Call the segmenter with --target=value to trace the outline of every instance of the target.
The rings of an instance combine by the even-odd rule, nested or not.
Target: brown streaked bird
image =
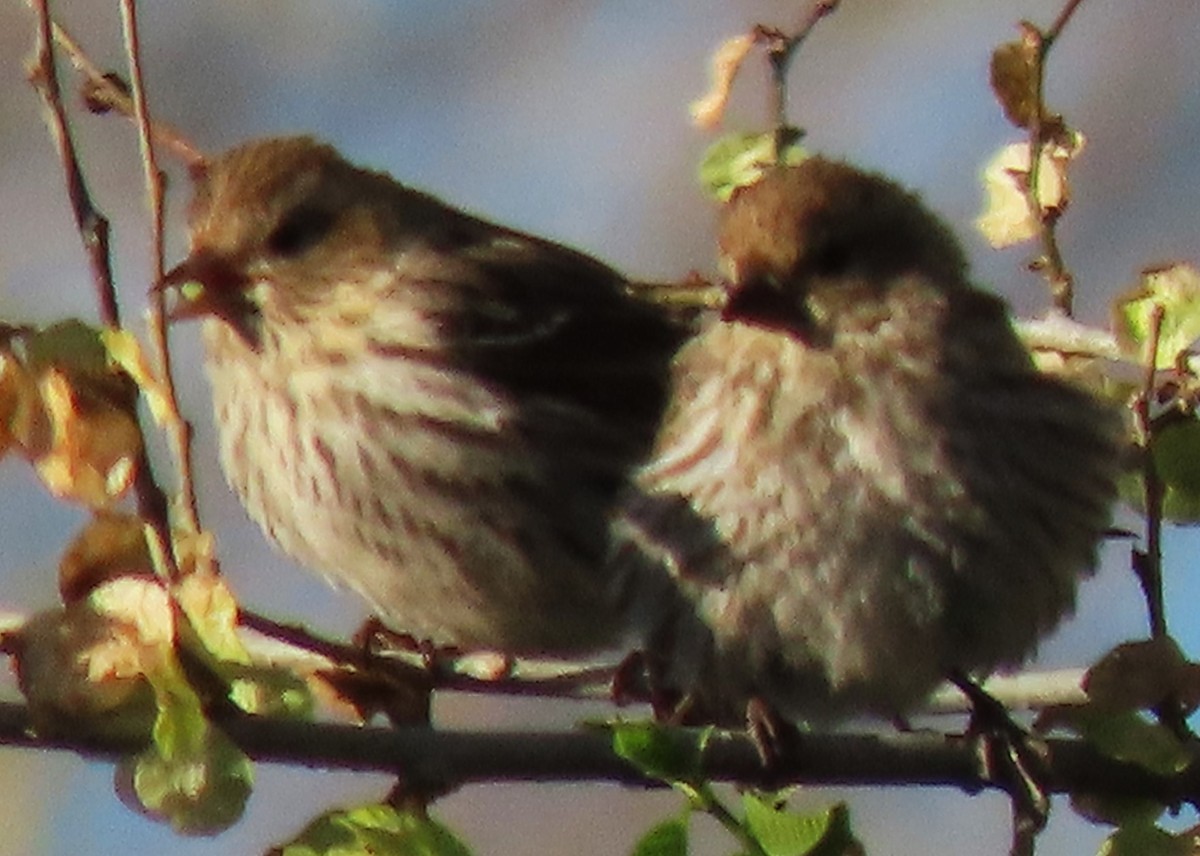
[[[389,626],[435,643],[537,655],[572,655],[616,643],[621,632],[621,584],[604,561],[614,500],[652,443],[667,393],[670,360],[683,334],[655,308],[629,297],[622,277],[600,262],[559,245],[477,219],[379,173],[355,167],[326,145],[301,137],[255,140],[215,157],[199,172],[190,209],[190,254],[161,283],[180,292],[175,316],[202,316],[206,363],[214,399],[222,467],[248,513],[286,554],[365,596]]]
[[[626,505],[625,540],[616,560],[659,584],[659,592],[635,598],[647,650],[669,688],[687,694],[707,714],[732,723],[759,699],[787,718],[819,722],[864,713],[895,715],[914,709],[948,674],[980,674],[1021,663],[1074,606],[1077,583],[1092,570],[1114,498],[1122,433],[1119,415],[1085,392],[1038,372],[1012,329],[1004,303],[969,283],[965,257],[950,231],[914,196],[887,179],[815,156],[795,167],[779,168],[735,194],[723,212],[719,244],[731,278],[725,315],[682,348],[675,363],[675,392],[653,456]]]

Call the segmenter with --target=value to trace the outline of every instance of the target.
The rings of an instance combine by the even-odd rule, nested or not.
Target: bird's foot
[[[452,669],[454,661],[462,655],[462,651],[452,646],[440,646],[429,640],[420,638],[408,633],[396,631],[387,626],[377,616],[370,616],[353,636],[354,642],[363,653],[364,658],[368,660],[388,651],[398,651],[418,655],[424,668],[435,680]],[[511,673],[513,665],[511,658],[505,657],[505,673]]]
[[[690,723],[695,706],[693,697],[682,694],[668,686],[654,658],[643,651],[633,651],[618,664],[613,673],[611,694],[614,704],[622,706],[632,703],[649,703],[653,717],[658,722],[677,725]]]
[[[1045,825],[1049,810],[1049,799],[1043,783],[1048,773],[1046,749],[1045,745],[1012,720],[1007,709],[964,673],[951,674],[951,680],[969,700],[972,709],[967,735],[973,742],[980,764],[980,777],[1008,791],[1013,804],[1014,840],[1034,837]]]
[[[777,710],[761,697],[755,696],[746,705],[746,721],[747,731],[754,744],[764,768],[770,770],[778,767],[782,760],[794,754],[801,738],[800,730],[792,723],[782,718]]]

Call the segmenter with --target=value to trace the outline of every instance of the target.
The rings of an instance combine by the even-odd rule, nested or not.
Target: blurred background
[[[356,0],[338,3],[315,0],[155,0],[140,11],[151,110],[209,150],[261,135],[307,132],[329,139],[348,156],[492,219],[574,245],[637,277],[670,278],[713,269],[713,211],[693,177],[709,137],[688,126],[687,105],[707,88],[708,56],[721,41],[759,22],[792,25],[809,1],[752,0]],[[976,275],[1030,315],[1047,305],[1043,283],[1023,270],[1028,249],[992,252],[971,230],[982,200],[979,171],[998,147],[1017,138],[988,93],[986,62],[994,45],[1014,37],[1021,17],[1048,26],[1061,0],[845,0],[840,10],[820,26],[792,66],[792,114],[813,149],[889,173],[915,188],[954,225],[973,257]],[[1150,263],[1200,257],[1200,177],[1194,149],[1200,134],[1200,6],[1193,0],[1093,0],[1082,7],[1051,57],[1048,102],[1090,140],[1075,172],[1075,198],[1060,231],[1066,260],[1077,275],[1081,319],[1103,324],[1109,300]],[[111,792],[111,765],[84,762],[70,755],[0,749],[0,854],[174,853],[189,856],[258,852],[287,839],[323,808],[381,798],[388,777],[331,774],[263,766],[244,821],[216,839],[184,840],[126,810]],[[53,152],[23,66],[32,45],[33,16],[20,2],[0,9],[0,319],[27,323],[96,316],[91,286]],[[623,855],[646,828],[681,807],[676,795],[586,785],[469,787],[439,802],[434,810],[482,856]],[[348,634],[364,617],[353,596],[334,592],[272,553],[228,492],[218,472],[195,329],[182,329],[174,340],[184,408],[197,425],[196,466],[204,520],[217,534],[226,572],[243,602],[271,616]],[[993,854],[1007,851],[1008,807],[1000,797],[911,788],[805,790],[795,801],[815,805],[845,798],[868,853]],[[51,500],[20,461],[0,463],[0,607],[28,611],[54,604],[56,558],[84,516]],[[152,274],[134,130],[116,118],[76,114],[75,125],[93,195],[113,224],[116,269],[127,318],[139,318]],[[1144,633],[1143,610],[1125,544],[1110,547],[1101,573],[1083,589],[1078,616],[1043,646],[1041,666],[1086,665],[1115,643]],[[568,725],[606,708],[454,696],[436,700],[440,725],[509,728]],[[1175,529],[1166,534],[1168,600],[1174,630],[1193,657],[1200,650],[1194,532]],[[54,10],[100,65],[124,70],[117,5],[61,0]],[[1106,830],[1077,820],[1059,800],[1039,854],[1094,853]],[[765,127],[764,63],[752,62],[738,81],[727,128]],[[728,853],[734,844],[713,824],[694,824],[696,854]],[[181,254],[182,180],[177,171],[169,219],[170,260]]]

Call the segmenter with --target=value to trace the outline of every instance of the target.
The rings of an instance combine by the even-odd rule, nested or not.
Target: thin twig
[[[775,131],[776,156],[795,138],[797,132],[787,119],[787,78],[791,63],[798,49],[821,20],[836,10],[841,0],[814,0],[795,31],[786,33],[776,28],[760,25],[754,31],[756,39],[767,45],[767,56],[772,75],[771,108]]]
[[[122,17],[132,88],[134,116],[138,128],[140,149],[144,170],[151,224],[152,269],[155,282],[161,281],[164,271],[164,240],[163,236],[164,178],[156,159],[141,63],[137,19],[136,0],[121,0]],[[186,531],[199,532],[199,525],[191,459],[191,426],[179,412],[166,331],[163,292],[154,288],[151,292],[148,325],[154,355],[157,360],[170,413],[168,427],[178,465],[180,478],[179,499],[174,508],[183,518],[177,521]]]
[[[1161,529],[1163,489],[1153,452],[1154,424],[1151,411],[1156,389],[1157,365],[1164,310],[1162,304],[1155,304],[1149,320],[1150,330],[1146,346],[1144,381],[1134,407],[1135,418],[1142,451],[1142,471],[1146,524],[1146,551],[1133,551],[1133,567],[1142,588],[1147,607],[1152,638],[1163,638],[1167,633],[1162,587],[1161,564]]]
[[[1152,411],[1158,388],[1158,363],[1162,325],[1165,311],[1161,304],[1155,304],[1149,319],[1149,335],[1146,346],[1144,380],[1134,407],[1135,421],[1142,452],[1142,474],[1146,524],[1144,551],[1132,550],[1131,563],[1146,601],[1152,639],[1160,639],[1168,637],[1163,588],[1162,561],[1162,521],[1165,489],[1160,476],[1154,454],[1156,426]],[[1172,694],[1154,709],[1159,721],[1183,741],[1194,737],[1186,722],[1187,714],[1178,697]]]
[[[93,205],[79,162],[65,111],[52,45],[53,26],[47,0],[29,0],[37,19],[35,56],[28,69],[28,79],[43,101],[45,119],[62,164],[70,204],[90,267],[103,323],[115,327],[120,326],[119,308],[112,276],[109,246],[109,222]]]
[[[471,658],[468,654],[460,657],[449,656],[435,662],[436,668],[427,671],[433,689],[481,694],[574,699],[610,699],[614,665],[556,667],[552,673],[535,676],[526,673],[544,672],[531,663],[518,662],[518,675],[498,678],[484,678],[465,673],[460,666]],[[406,658],[390,652],[372,653],[359,646],[322,637],[303,626],[280,622],[244,608],[239,611],[239,624],[245,628],[301,651],[307,652],[333,664],[369,672],[392,673],[400,680],[410,677],[421,657]]]
[[[1051,27],[1043,35],[1043,42],[1047,51],[1055,41],[1059,37],[1067,24],[1078,8],[1082,4],[1083,0],[1068,0],[1068,1]]]
[[[1012,802],[1012,832],[1009,856],[1034,856],[1036,848],[1036,841],[1042,828],[1029,821],[1028,815],[1024,811],[1015,798]]]
[[[1024,710],[1037,711],[1052,707],[1080,706],[1087,703],[1088,698],[1081,685],[1086,673],[1083,668],[1063,668],[1065,669],[992,676],[980,685],[983,691],[1009,710]],[[946,682],[916,711],[922,715],[945,715],[969,713],[972,709],[971,701],[954,684]]]
[[[1047,279],[1054,307],[1068,317],[1073,314],[1074,288],[1073,276],[1065,264],[1057,238],[1056,225],[1064,209],[1057,207],[1043,207],[1040,196],[1040,175],[1042,154],[1054,131],[1062,131],[1061,118],[1049,116],[1045,106],[1044,89],[1045,66],[1050,50],[1083,0],[1069,0],[1050,29],[1043,31],[1027,21],[1021,23],[1021,36],[1028,47],[1033,62],[1035,107],[1029,126],[1029,142],[1030,164],[1025,186],[1026,200],[1039,225],[1039,237],[1042,253],[1035,266]]]
[[[130,89],[114,76],[101,70],[87,55],[78,42],[68,31],[57,23],[52,22],[52,38],[65,52],[72,65],[87,80],[86,100],[93,109],[110,109],[128,118],[134,118],[136,114],[135,98]],[[156,120],[149,125],[152,138],[176,154],[189,168],[203,162],[203,155],[182,132],[165,123]],[[31,4],[41,0],[28,0]]]
[[[102,322],[113,328],[121,326],[120,310],[112,275],[108,221],[93,204],[81,169],[62,98],[52,44],[53,25],[47,0],[30,0],[37,19],[37,42],[35,59],[29,71],[29,80],[43,100],[49,129],[62,163],[69,201],[91,270]],[[162,544],[169,544],[166,498],[156,484],[143,444],[136,463],[134,488],[140,515],[151,524]]]

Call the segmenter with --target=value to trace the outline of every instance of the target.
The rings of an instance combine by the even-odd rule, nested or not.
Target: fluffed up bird
[[[723,212],[718,241],[731,278],[725,315],[682,348],[674,365],[674,394],[654,455],[625,506],[624,539],[615,559],[649,579],[657,569],[659,592],[635,599],[648,653],[666,683],[718,720],[736,721],[751,700],[762,700],[783,717],[819,722],[867,712],[887,716],[908,712],[950,673],[980,674],[1019,664],[1074,605],[1077,583],[1092,569],[1115,495],[1122,430],[1119,415],[1084,391],[1038,372],[1011,327],[1004,303],[969,283],[964,255],[949,230],[913,195],[885,178],[815,156],[797,166],[775,169],[735,194]]]
[[[614,501],[651,446],[668,391],[670,360],[683,334],[652,307],[628,297],[623,278],[606,265],[565,247],[477,219],[379,173],[356,168],[331,148],[306,137],[248,142],[210,160],[197,175],[190,211],[190,254],[160,285],[178,292],[175,317],[200,316],[224,473],[251,517],[280,548],[301,563],[364,594],[389,626],[435,643],[537,655],[570,655],[613,644],[621,634],[620,585],[605,560]]]

